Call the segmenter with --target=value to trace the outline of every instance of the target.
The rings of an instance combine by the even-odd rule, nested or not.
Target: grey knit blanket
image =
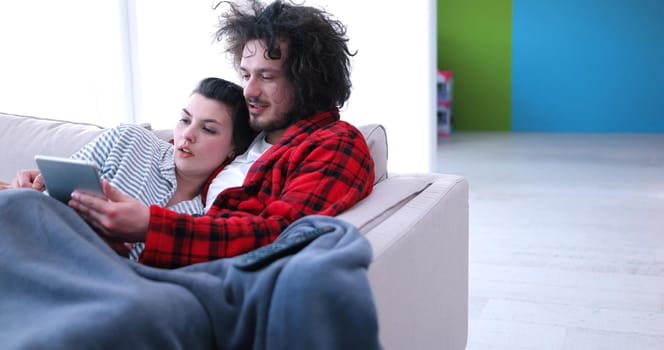
[[[68,207],[38,192],[29,190],[0,190],[0,343],[3,349],[360,349],[379,349],[377,316],[367,276],[367,269],[371,259],[371,247],[352,225],[330,217],[308,216],[290,225],[273,244],[241,256],[169,270],[140,265],[117,256],[77,214]]]

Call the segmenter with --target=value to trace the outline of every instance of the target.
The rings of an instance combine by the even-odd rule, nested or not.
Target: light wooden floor
[[[468,349],[545,349],[664,350],[664,134],[545,134],[523,133],[457,133],[438,141],[438,172],[466,175],[470,185],[469,326]]]

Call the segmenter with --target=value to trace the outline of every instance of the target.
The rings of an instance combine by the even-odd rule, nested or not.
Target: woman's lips
[[[192,157],[194,156],[188,148],[180,147],[182,148],[178,148],[178,153],[181,158],[187,158]]]

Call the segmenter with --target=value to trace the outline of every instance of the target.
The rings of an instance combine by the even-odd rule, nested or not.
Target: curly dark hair
[[[229,7],[228,11],[221,15],[218,29],[215,35],[216,41],[225,41],[227,45],[226,50],[232,57],[237,69],[239,66],[245,44],[252,40],[259,40],[266,44],[266,57],[272,59],[280,59],[279,42],[286,42],[288,46],[288,54],[284,63],[287,76],[293,87],[294,102],[292,116],[295,120],[307,117],[317,112],[343,107],[350,96],[352,84],[350,78],[351,64],[349,58],[357,53],[349,51],[347,44],[346,26],[325,10],[276,0],[267,6],[256,0],[248,0],[246,4],[239,5],[235,2],[223,1],[216,4],[215,9],[226,3]]]
[[[230,107],[232,111],[232,119],[233,125],[232,140],[235,156],[244,153],[248,148],[253,138],[255,133],[251,128],[249,124],[249,116],[245,100],[242,89],[239,85],[220,78],[213,77],[209,77],[201,80],[191,94],[197,93],[207,98],[216,100]]]

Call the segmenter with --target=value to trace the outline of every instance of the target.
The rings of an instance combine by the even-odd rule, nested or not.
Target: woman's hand
[[[96,195],[79,191],[74,191],[68,204],[74,209],[107,241],[120,242],[141,242],[145,240],[149,223],[150,215],[149,207],[129,196],[114,188],[108,181],[103,180],[102,185],[106,198]]]
[[[30,188],[41,191],[45,191],[45,187],[43,179],[39,170],[33,169],[28,170],[22,170],[17,173],[15,178],[11,181],[11,187],[18,188]]]
[[[0,190],[9,189],[9,188],[13,188],[13,186],[9,183],[3,182],[5,181],[0,181]]]

